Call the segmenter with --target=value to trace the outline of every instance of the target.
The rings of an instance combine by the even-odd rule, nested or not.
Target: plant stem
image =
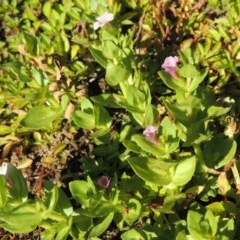
[[[202,154],[202,151],[199,144],[193,144],[194,151],[196,155],[198,163],[199,163],[200,168],[202,171],[203,172],[207,172],[208,170],[208,168],[205,163],[204,158]]]

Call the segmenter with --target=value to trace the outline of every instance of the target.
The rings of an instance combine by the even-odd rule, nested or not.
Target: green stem
[[[49,216],[47,217],[51,219],[59,222],[63,221],[67,221],[66,217],[60,214],[55,212],[51,212]]]
[[[208,168],[205,163],[204,158],[202,154],[202,151],[199,144],[193,144],[194,151],[196,155],[198,163],[199,163],[200,168],[202,171],[203,172],[207,172],[208,170]]]

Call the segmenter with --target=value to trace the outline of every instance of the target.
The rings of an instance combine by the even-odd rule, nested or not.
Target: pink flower
[[[108,12],[107,10],[105,13],[95,19],[98,21],[94,22],[93,27],[94,30],[98,30],[97,29],[104,26],[108,23],[114,19],[114,15],[113,14]]]
[[[144,131],[143,130],[143,135],[149,140],[155,143],[157,143],[158,142],[157,137],[157,127],[153,126],[154,125],[149,125],[149,127],[148,125]]]
[[[161,67],[167,72],[174,78],[176,78],[178,76],[176,71],[177,63],[179,62],[179,58],[177,56],[171,57],[173,56],[171,56],[167,57],[164,61],[164,62]]]
[[[98,180],[98,185],[108,190],[110,189],[110,178],[107,176],[101,176]]]

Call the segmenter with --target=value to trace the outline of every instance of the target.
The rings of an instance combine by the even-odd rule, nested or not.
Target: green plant
[[[117,229],[116,237],[123,239],[238,239],[239,211],[239,192],[240,188],[238,154],[239,136],[238,132],[240,47],[239,38],[240,4],[234,0],[210,1],[139,1],[125,0],[120,2],[112,0],[85,1],[81,0],[59,0],[48,1],[28,0],[24,1],[2,1],[0,9],[1,24],[0,57],[1,61],[0,70],[0,145],[2,151],[0,173],[0,227],[12,233],[28,233],[40,226],[42,239],[66,239],[70,236],[74,239],[105,239],[108,232]],[[38,172],[40,180],[37,193],[29,195],[29,181],[23,177],[21,166],[35,168],[40,165],[43,170]],[[45,180],[45,168],[51,169],[62,164],[67,170],[67,180],[60,179],[57,186],[51,180]],[[38,151],[32,158],[25,157],[23,163],[13,164],[4,162],[15,159],[12,154],[19,146],[23,149],[19,156]],[[68,169],[68,157],[73,153],[78,169]],[[83,138],[84,145],[89,145],[88,150],[81,150],[79,138]],[[59,137],[55,143],[57,133],[63,134],[66,138]],[[47,146],[47,155],[42,149]]]

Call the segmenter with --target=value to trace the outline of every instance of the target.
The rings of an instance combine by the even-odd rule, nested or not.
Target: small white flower
[[[93,29],[96,30],[101,27],[102,27],[114,19],[114,15],[113,14],[108,12],[107,10],[105,13],[95,19],[98,21],[94,22]]]
[[[0,168],[0,175],[6,175],[7,173],[8,167],[8,163],[3,163],[1,167]]]

